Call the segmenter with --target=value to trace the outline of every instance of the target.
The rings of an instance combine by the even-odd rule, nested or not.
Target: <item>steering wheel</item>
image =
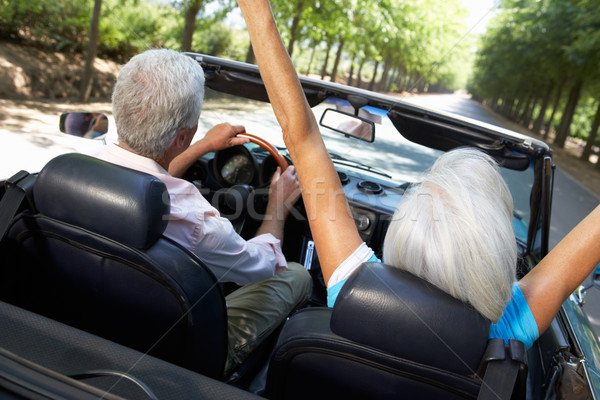
[[[285,171],[288,166],[286,159],[281,155],[275,146],[263,139],[257,136],[244,132],[237,135],[239,137],[248,138],[252,142],[260,146],[269,152],[270,155],[274,158],[281,169],[282,172]]]
[[[221,191],[221,198],[222,204],[230,210],[235,210],[236,217],[230,220],[239,234],[240,234],[246,220],[246,212],[239,212],[239,206],[242,204],[246,205],[250,201],[256,202],[254,188],[247,184],[236,184]],[[264,139],[248,133],[244,132],[236,136],[246,138],[266,150],[272,157],[280,168],[283,173],[288,167],[288,163],[284,156],[280,153],[276,147]]]

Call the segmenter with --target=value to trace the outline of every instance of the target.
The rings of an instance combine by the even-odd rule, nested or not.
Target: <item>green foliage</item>
[[[46,48],[62,51],[69,49],[79,52],[83,49],[93,5],[93,0],[57,0],[53,1],[41,0],[0,0],[0,38],[11,40],[17,40],[30,42]]]
[[[153,2],[109,0],[103,0],[102,15],[100,21],[100,31],[101,43],[99,49],[100,54],[122,61],[126,60],[136,54],[149,48],[164,47],[168,40],[170,32],[167,28],[175,25],[176,16],[171,7]]]
[[[194,35],[194,44],[193,51],[216,56],[224,56],[231,45],[233,35],[231,30],[222,22],[217,22],[208,26],[201,30],[197,29]]]
[[[538,101],[537,113],[543,113],[542,117],[545,122],[549,115],[555,115],[551,126],[556,130],[554,145],[562,147],[568,135],[585,140],[589,137],[600,81],[600,51],[600,3],[596,0],[504,0],[502,7],[481,43],[469,89],[477,97],[489,101],[501,111],[518,122],[531,122],[520,121],[526,102],[532,98]],[[540,105],[543,94],[551,85],[557,87],[564,83],[558,110],[548,108],[544,110]]]
[[[231,9],[232,5],[228,2],[212,3],[216,7],[208,12],[204,10],[199,13],[196,22],[196,28],[193,36],[192,47],[192,51],[211,55],[239,60],[246,49],[248,41],[240,47],[240,43],[236,41],[236,37],[234,30],[225,24],[224,20]]]
[[[381,81],[378,90],[409,90],[416,87],[423,89],[434,86],[456,88],[462,87],[470,62],[470,38],[465,38],[465,11],[458,0],[271,0],[274,13],[284,41],[295,46],[294,58],[315,71],[324,69],[332,74],[333,65],[337,63],[337,79],[346,78],[353,62],[355,75],[360,64],[363,82],[369,81],[375,72]],[[99,55],[122,61],[148,48],[161,47],[180,49],[184,30],[184,15],[193,0],[103,0],[101,12]],[[0,0],[0,39],[25,40],[60,51],[83,52],[86,45],[94,0]],[[245,59],[249,39],[242,28],[233,28],[224,24],[225,17],[236,5],[234,0],[201,0],[192,42],[192,50],[239,60]],[[578,46],[584,52],[585,42]],[[573,58],[581,52],[573,50]],[[378,71],[373,71],[377,62]]]
[[[294,18],[299,18],[296,41],[301,62],[308,65],[312,59],[314,68],[321,68],[320,64],[326,57],[322,52],[332,45],[334,52],[342,42],[345,55],[345,70],[348,71],[354,54],[356,63],[360,64],[368,59],[367,68],[375,62],[383,63],[383,70],[388,79],[393,76],[397,76],[398,82],[383,82],[382,90],[409,88],[419,85],[437,84],[448,87],[457,88],[466,81],[465,65],[471,61],[468,46],[469,40],[463,40],[467,29],[465,22],[466,12],[457,0],[384,0],[375,2],[370,0],[291,0],[273,0],[272,5],[284,42],[289,41],[292,35],[291,29]],[[313,61],[313,48],[321,49]]]
[[[597,108],[597,102],[592,98],[588,97],[581,102],[580,103],[574,116],[571,126],[571,136],[579,139],[586,140],[591,129],[592,122]]]

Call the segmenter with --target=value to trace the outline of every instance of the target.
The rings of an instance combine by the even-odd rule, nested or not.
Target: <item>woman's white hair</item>
[[[113,91],[112,100],[112,108],[117,128],[119,140],[123,142],[138,154],[157,160],[163,156],[165,152],[174,141],[180,129],[194,127],[198,123],[204,95],[204,73],[199,64],[190,57],[173,50],[163,49],[153,49],[135,56],[122,67]]]
[[[436,161],[422,182],[407,191],[397,208],[385,238],[383,249],[383,258],[386,263],[408,271],[430,282],[456,298],[469,303],[484,316],[495,323],[500,318],[509,299],[514,281],[517,256],[516,242],[512,225],[513,209],[512,197],[492,158],[476,149],[460,148],[444,154]]]

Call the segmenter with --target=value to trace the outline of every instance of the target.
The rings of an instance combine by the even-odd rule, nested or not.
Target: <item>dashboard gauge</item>
[[[213,169],[215,177],[219,184],[223,187],[229,187],[240,184],[254,186],[257,184],[258,166],[257,161],[248,149],[244,145],[239,145],[224,149],[216,152],[213,161]]]
[[[377,215],[371,210],[355,205],[350,204],[350,207],[356,226],[362,239],[368,243],[368,240],[371,235],[374,228],[377,222]]]
[[[370,227],[371,223],[371,219],[367,215],[363,214],[356,214],[354,217],[355,222],[358,230],[360,231],[364,231],[368,229]]]
[[[224,180],[231,185],[242,184],[249,184],[252,182],[254,175],[254,166],[251,160],[243,154],[237,154],[228,159],[223,166],[221,170],[221,174]]]
[[[375,182],[369,181],[362,181],[357,184],[358,189],[365,193],[370,194],[380,194],[383,190],[382,186]]]
[[[349,176],[344,172],[340,171],[338,171],[338,175],[341,183],[342,185],[346,185],[350,180]]]
[[[184,179],[195,184],[197,186],[201,186],[207,182],[208,174],[206,169],[204,165],[198,160],[192,164],[188,169],[184,175]]]

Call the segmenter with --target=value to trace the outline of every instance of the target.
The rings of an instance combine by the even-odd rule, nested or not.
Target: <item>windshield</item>
[[[378,178],[389,181],[390,185],[398,186],[407,183],[419,182],[424,172],[428,170],[442,152],[409,141],[400,134],[386,115],[385,111],[371,108],[368,110],[380,117],[375,125],[375,141],[371,143],[347,137],[328,128],[320,127],[324,141],[335,162],[337,156],[345,158],[344,164],[359,163],[383,172],[390,177],[375,173]],[[205,132],[216,124],[227,122],[233,125],[244,125],[247,132],[263,138],[278,147],[285,147],[279,124],[275,118],[270,104],[222,93],[207,88],[198,131]],[[516,237],[526,242],[529,217],[529,198],[533,180],[533,167],[523,171],[501,169],[501,173],[508,185],[513,197],[515,216],[514,224]],[[336,108],[335,102],[327,101],[312,108],[318,121],[326,108]],[[369,173],[362,168],[360,173]],[[202,136],[197,135],[195,141]]]

